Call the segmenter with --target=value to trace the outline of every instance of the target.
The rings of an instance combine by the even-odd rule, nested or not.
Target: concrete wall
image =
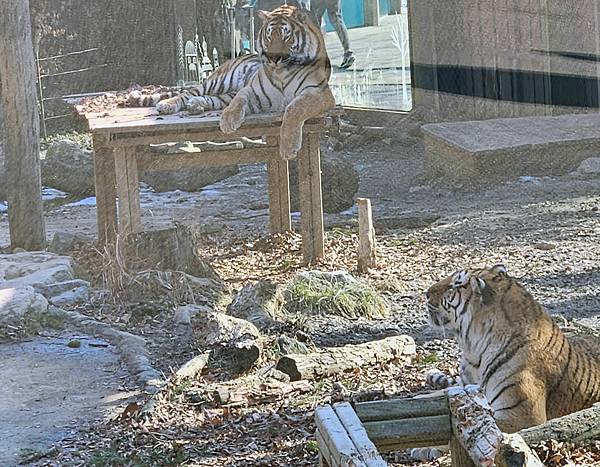
[[[599,0],[579,0],[575,3],[559,0],[409,0],[409,8],[413,77],[413,107],[428,121],[484,119],[488,118],[535,115],[549,115],[570,112],[597,112],[600,105],[598,78],[600,74],[600,63],[593,58],[600,54]]]

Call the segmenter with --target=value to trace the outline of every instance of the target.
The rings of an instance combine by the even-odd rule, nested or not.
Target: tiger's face
[[[488,305],[492,303],[500,285],[507,277],[506,268],[502,265],[496,265],[490,268],[458,271],[454,273],[430,287],[425,294],[430,323],[433,327],[453,332],[457,331],[461,318],[468,317],[467,314],[482,309],[482,305]]]
[[[257,52],[266,62],[274,64],[301,64],[305,61],[316,58],[319,48],[319,41],[323,40],[319,28],[314,29],[316,23],[314,17],[310,11],[290,5],[284,5],[270,12],[262,11],[257,12],[263,22],[258,34],[256,46]]]

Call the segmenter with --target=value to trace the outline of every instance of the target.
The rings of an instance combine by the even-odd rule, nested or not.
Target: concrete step
[[[422,126],[426,151],[427,170],[430,176],[447,178],[452,185],[482,185],[487,183],[511,180],[523,175],[541,176],[566,174],[576,169],[583,159],[600,156],[600,114],[570,114],[552,117],[528,117],[495,119],[489,120],[427,124]]]

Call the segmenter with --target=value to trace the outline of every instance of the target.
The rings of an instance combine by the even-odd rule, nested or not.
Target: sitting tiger
[[[505,432],[514,432],[589,407],[600,400],[600,339],[593,336],[578,336],[569,340],[531,295],[513,278],[509,276],[501,264],[491,268],[467,270],[457,272],[435,284],[425,293],[432,326],[455,333],[462,352],[460,375],[462,384],[479,384],[486,396],[499,427]]]
[[[221,130],[228,134],[237,130],[244,121],[246,115],[264,112],[284,113],[280,133],[280,156],[285,159],[292,159],[297,155],[302,143],[302,127],[307,119],[321,115],[335,106],[335,101],[328,84],[331,73],[331,67],[320,28],[311,11],[292,5],[284,5],[270,12],[259,12],[262,22],[256,42],[257,54],[241,56],[226,62],[214,72],[200,85],[182,90],[143,96],[138,90],[130,93],[127,99],[128,106],[143,106],[156,105],[158,113],[169,114],[186,109],[195,113],[224,109],[220,123]]]

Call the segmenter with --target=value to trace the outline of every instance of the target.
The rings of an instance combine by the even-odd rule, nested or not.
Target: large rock
[[[51,144],[48,149],[45,157],[41,162],[42,181],[43,185],[58,189],[73,194],[84,196],[91,196],[95,193],[94,184],[93,155],[92,151],[81,148],[79,144],[67,139],[61,139]]]
[[[74,275],[71,257],[59,256],[52,253],[42,252],[22,252],[13,254],[4,254],[0,255],[0,289],[19,288],[30,286],[39,289],[49,285],[74,279]]]
[[[256,327],[250,322],[217,312],[210,312],[206,313],[198,313],[193,321],[193,328],[199,344],[203,346],[217,346],[224,350],[231,367],[236,372],[247,371],[260,359],[262,351],[262,341],[260,333]]]
[[[326,213],[339,213],[353,206],[354,202],[354,196],[358,190],[359,182],[359,176],[357,171],[352,164],[336,156],[329,155],[321,159],[323,208]],[[292,211],[299,211],[299,187],[298,168],[297,161],[293,161],[289,164],[290,170],[290,193],[291,207]]]
[[[56,232],[47,248],[48,251],[60,255],[66,255],[72,252],[88,241],[84,236],[78,233],[66,232]]]
[[[35,292],[32,286],[16,288],[6,288],[0,290],[0,326],[5,325],[18,325],[25,317],[39,315],[46,312],[48,308],[48,301],[41,295]]]
[[[194,192],[199,191],[206,186],[227,178],[240,172],[237,166],[224,166],[222,167],[209,167],[193,169],[185,169],[173,171],[167,171],[147,172],[141,175],[141,180],[148,184],[157,192],[162,192],[178,190],[189,192]]]
[[[278,319],[283,317],[282,310],[284,300],[282,289],[270,280],[262,280],[256,283],[244,286],[236,295],[228,308],[228,314],[235,317],[249,321],[260,329],[273,325]]]

